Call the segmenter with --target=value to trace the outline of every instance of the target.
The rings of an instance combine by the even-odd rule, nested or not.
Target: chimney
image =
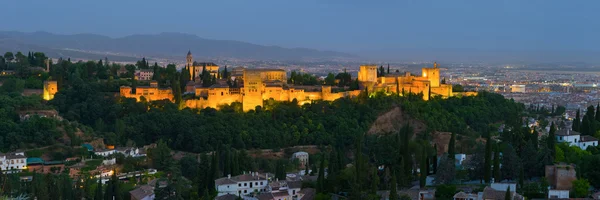
[[[228,179],[230,179],[231,178],[231,174],[228,174]]]

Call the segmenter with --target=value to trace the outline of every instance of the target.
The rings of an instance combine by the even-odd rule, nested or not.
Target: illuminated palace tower
[[[48,80],[43,82],[43,99],[46,100],[51,100],[55,97],[54,96],[58,91],[57,83],[56,81],[52,81]]]

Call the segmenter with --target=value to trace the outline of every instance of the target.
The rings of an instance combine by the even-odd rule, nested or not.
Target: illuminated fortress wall
[[[241,88],[232,88],[225,84],[219,83],[207,88],[199,85],[188,85],[186,91],[192,91],[197,98],[185,100],[185,106],[191,108],[205,108],[210,107],[218,109],[220,105],[230,104],[236,102],[241,102],[244,111],[254,110],[258,106],[263,106],[263,101],[271,99],[278,101],[292,101],[296,99],[300,105],[317,100],[333,101],[340,98],[357,96],[367,88],[369,93],[382,92],[389,94],[399,93],[404,94],[412,93],[423,94],[423,100],[429,100],[430,96],[440,96],[446,98],[455,95],[465,96],[470,95],[475,95],[475,93],[452,93],[452,85],[440,84],[440,70],[435,63],[433,68],[422,68],[422,76],[414,76],[409,73],[399,74],[389,74],[377,78],[377,65],[362,65],[358,74],[358,79],[363,89],[359,90],[339,92],[333,93],[331,86],[288,86],[286,71],[279,69],[235,69],[242,72],[241,83]],[[173,93],[170,88],[158,88],[156,82],[152,82],[150,86],[136,88],[136,94],[132,93],[132,87],[122,86],[119,94],[124,97],[140,99],[142,97],[149,101],[168,99],[174,101]],[[188,64],[192,59],[188,57]]]

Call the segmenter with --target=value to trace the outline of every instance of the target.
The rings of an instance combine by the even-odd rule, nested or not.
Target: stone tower
[[[429,80],[431,84],[429,85],[432,87],[440,87],[440,68],[439,70],[438,65],[435,61],[434,63],[434,67],[432,68],[422,68],[422,77],[428,78],[426,79]]]
[[[43,86],[43,99],[46,100],[51,100],[53,99],[55,94],[58,92],[57,83],[56,81],[52,81],[48,80],[49,81],[44,81]]]
[[[186,64],[185,68],[186,66],[189,71],[191,77],[192,75],[193,77],[193,57],[191,51],[188,51],[186,58]]]
[[[252,70],[244,70],[243,79],[244,83],[243,105],[243,111],[254,110],[258,106],[263,107],[263,102],[262,95],[263,85],[260,71]]]

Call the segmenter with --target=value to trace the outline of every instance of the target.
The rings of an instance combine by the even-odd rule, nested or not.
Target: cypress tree
[[[330,152],[329,153],[329,161],[328,172],[328,176],[332,176],[333,174],[337,173],[338,166],[339,160],[338,162],[338,157],[336,152],[335,147],[332,147]],[[308,170],[307,171],[308,173]]]
[[[73,200],[74,198],[74,192],[72,183],[73,183],[71,179],[68,175],[64,174],[65,175],[61,175],[61,181],[62,199],[65,200]]]
[[[555,135],[556,129],[554,124],[552,121],[550,128],[549,134],[547,140],[547,146],[550,151],[552,158],[555,158],[556,156],[555,146],[556,144],[556,139]]]
[[[358,137],[356,144],[355,161],[354,165],[355,169],[355,183],[358,188],[355,188],[359,191],[362,191],[360,182],[362,175],[362,169],[363,171],[361,164],[362,166],[362,135],[361,133]]]
[[[507,187],[507,189],[505,195],[505,200],[512,200],[511,195],[510,187]]]
[[[524,170],[523,168],[525,167],[521,166],[520,168],[519,177],[519,184],[518,184],[521,189],[523,188],[524,182]]]
[[[600,122],[600,103],[598,103],[598,105],[596,107],[595,120],[599,122]]]
[[[219,169],[219,162],[218,157],[219,159],[219,155],[218,151],[215,151],[213,156],[212,157],[210,169],[211,169],[209,176],[210,177],[208,181],[208,191],[212,193],[216,189],[214,184],[214,180],[220,178]]]
[[[455,135],[454,131],[451,135],[451,136],[448,146],[448,155],[449,159],[450,159],[454,160],[455,158]]]
[[[536,151],[539,149],[539,137],[538,139],[539,134],[534,126],[533,130],[533,134],[532,132],[530,140],[531,138],[532,142],[532,143]]]
[[[420,185],[420,188],[424,188],[426,184],[427,170],[426,164],[427,156],[426,150],[424,147],[423,150],[420,166],[420,177],[419,181]]]
[[[495,145],[496,147],[494,152],[494,156],[493,160],[494,164],[493,169],[493,176],[495,181],[499,181],[501,180],[500,161],[500,156],[499,152],[500,150],[498,146],[499,145]]]
[[[101,178],[99,178],[98,181],[94,197],[94,200],[103,200],[103,192]]]
[[[114,183],[111,177],[111,180],[107,182],[105,191],[104,195],[104,199],[107,200],[113,200],[111,199],[115,196],[114,189]]]
[[[590,135],[591,130],[590,129],[590,117],[589,119],[588,115],[584,115],[583,119],[582,120],[579,128],[581,133],[584,135]]]
[[[578,109],[576,113],[575,119],[574,119],[572,127],[572,130],[580,132],[580,125],[581,121],[580,116],[580,109]]]
[[[492,162],[491,158],[492,152],[492,145],[491,136],[490,138],[491,133],[488,133],[488,135],[486,141],[485,151],[484,172],[484,180],[486,183],[490,183],[491,179],[492,171]]]
[[[323,193],[325,192],[324,188],[325,184],[324,180],[325,162],[325,156],[323,153],[321,156],[319,167],[320,165],[319,169],[317,183],[317,193]]]
[[[596,119],[595,116],[595,109],[593,105],[589,105],[591,106],[588,106],[586,113],[586,116],[587,114],[589,120],[592,121],[590,120],[594,120]]]
[[[375,195],[378,190],[379,180],[378,171],[377,167],[373,167],[372,173],[371,176],[371,189],[370,193]]]
[[[398,200],[397,187],[396,173],[394,169],[392,169],[392,176],[391,180],[390,191],[389,200]]]
[[[438,162],[437,151],[438,151],[437,144],[434,144],[434,148],[433,159],[432,163],[433,167],[433,173],[434,175],[437,171]]]
[[[387,70],[387,74],[390,74],[390,65],[388,63]]]

